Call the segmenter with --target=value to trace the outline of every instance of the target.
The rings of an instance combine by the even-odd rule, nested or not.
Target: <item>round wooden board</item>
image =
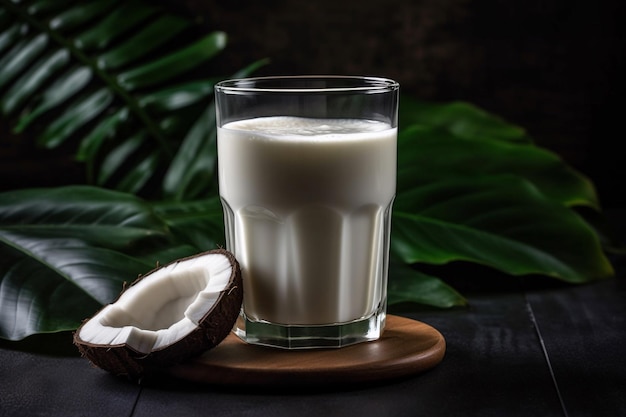
[[[371,382],[398,378],[419,373],[434,367],[443,359],[445,352],[445,339],[436,329],[424,323],[403,317],[388,315],[384,335],[377,341],[361,343],[337,349],[288,350],[247,344],[231,333],[226,339],[215,348],[195,359],[169,369],[169,374],[175,377],[195,382],[230,386],[319,385]]]

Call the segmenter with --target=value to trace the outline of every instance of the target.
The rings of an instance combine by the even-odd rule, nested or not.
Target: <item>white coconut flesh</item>
[[[209,254],[173,263],[155,271],[149,275],[149,279],[143,279],[123,292],[116,302],[105,307],[95,316],[82,326],[78,335],[82,341],[90,344],[115,346],[125,344],[138,352],[147,354],[174,344],[196,329],[201,321],[214,306],[220,295],[229,285],[233,266],[227,257],[220,254]]]

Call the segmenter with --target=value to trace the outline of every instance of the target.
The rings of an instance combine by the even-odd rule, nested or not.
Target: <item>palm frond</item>
[[[212,74],[208,65],[226,46],[226,34],[218,31],[207,33],[197,28],[189,18],[177,15],[146,0],[95,0],[88,2],[64,0],[0,0],[0,115],[9,121],[16,133],[28,133],[42,148],[75,147],[77,158],[85,163],[89,180],[92,184],[155,197],[180,199],[201,196],[212,182],[214,159],[214,138],[206,136],[215,134],[210,116],[214,83],[222,77]]]

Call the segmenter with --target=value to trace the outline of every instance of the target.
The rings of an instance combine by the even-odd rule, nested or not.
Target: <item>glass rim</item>
[[[370,76],[324,75],[296,75],[292,76],[267,76],[243,78],[238,78],[223,80],[215,84],[216,91],[236,93],[313,93],[360,92],[379,93],[392,91],[399,89],[399,83],[391,79],[382,77]],[[330,86],[322,87],[317,86],[313,87],[304,85],[308,81],[345,82],[345,85]],[[302,86],[286,85],[279,85],[280,81],[292,83],[302,81]]]

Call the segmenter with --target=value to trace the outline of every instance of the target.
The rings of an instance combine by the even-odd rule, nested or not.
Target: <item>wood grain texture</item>
[[[219,346],[196,359],[170,369],[169,373],[175,377],[195,382],[222,385],[260,386],[265,385],[319,385],[372,382],[392,379],[420,373],[436,366],[444,357],[446,346],[444,337],[434,328],[424,323],[407,318],[390,315],[387,319],[387,325],[382,337],[376,341],[357,344],[338,349],[286,350],[246,344],[233,334],[229,335]]]

